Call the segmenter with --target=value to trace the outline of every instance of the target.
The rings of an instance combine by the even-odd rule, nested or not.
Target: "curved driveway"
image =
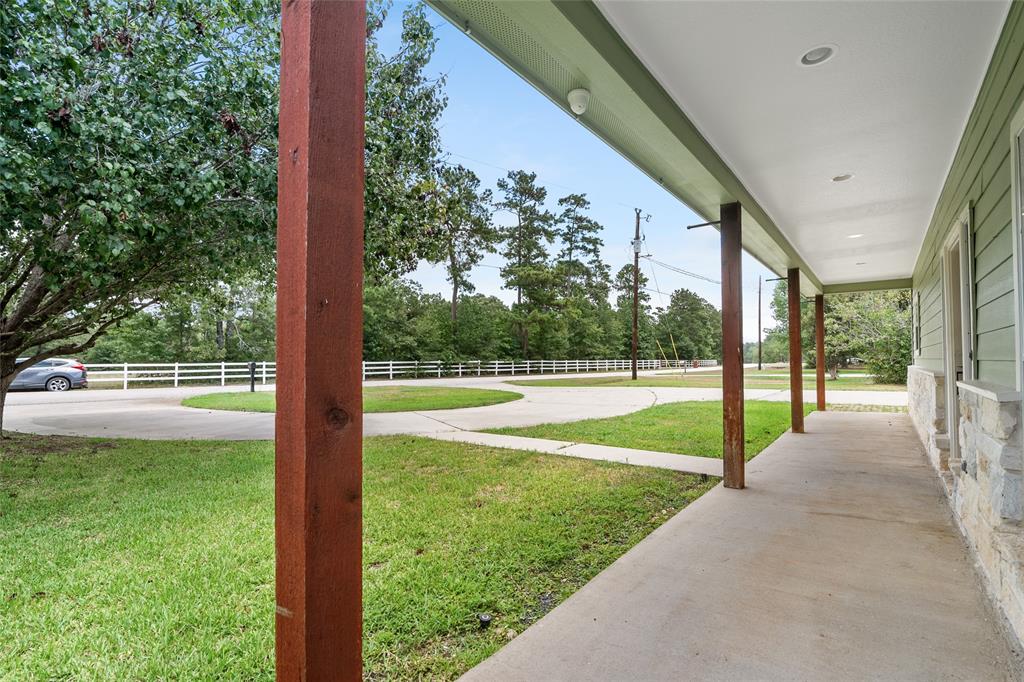
[[[273,438],[275,415],[187,408],[179,404],[185,397],[213,392],[245,390],[240,386],[200,387],[73,391],[66,393],[10,393],[3,428],[30,433],[152,439],[217,439],[240,440]],[[376,413],[364,415],[365,435],[424,434],[565,422],[622,415],[660,403],[688,400],[720,400],[721,389],[699,388],[586,387],[578,388],[508,386],[509,377],[475,377],[471,378],[376,381],[373,385],[399,384],[460,386],[511,390],[523,394],[522,400],[481,407],[415,412]],[[843,391],[837,402],[876,404],[906,404],[906,393]],[[788,400],[788,391],[746,390],[747,399]],[[813,401],[813,392],[804,397]]]

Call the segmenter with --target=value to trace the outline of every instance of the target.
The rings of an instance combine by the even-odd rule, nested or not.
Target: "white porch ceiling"
[[[700,131],[825,285],[910,277],[930,219],[1007,13],[1007,1],[833,2],[630,2],[597,0],[606,19]],[[807,68],[799,63],[804,52],[823,43],[838,46],[835,56],[823,64]],[[832,177],[851,172],[854,178],[837,184]]]

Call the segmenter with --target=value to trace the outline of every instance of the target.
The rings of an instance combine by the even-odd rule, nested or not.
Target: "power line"
[[[445,152],[452,156],[456,157],[478,164],[508,173],[514,172],[513,170],[502,166],[457,153],[444,147]],[[544,184],[563,189],[572,193],[584,195],[591,197],[590,193],[558,183],[547,181]],[[613,203],[623,207],[632,209],[633,207],[628,204],[612,199],[597,198],[598,202],[604,201],[608,203]],[[457,165],[446,161],[441,161],[449,165]]]
[[[712,278],[685,270],[654,259],[648,255],[641,258],[643,258],[651,263],[655,264],[674,272],[705,281],[716,284],[721,284],[721,282]]]

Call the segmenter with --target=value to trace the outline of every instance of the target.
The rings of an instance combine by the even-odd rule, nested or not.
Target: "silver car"
[[[30,366],[21,371],[10,385],[10,389],[18,390],[44,389],[48,391],[65,391],[76,388],[86,388],[88,384],[86,367],[80,362],[72,359],[50,358]],[[19,358],[17,362],[22,362],[25,358]]]

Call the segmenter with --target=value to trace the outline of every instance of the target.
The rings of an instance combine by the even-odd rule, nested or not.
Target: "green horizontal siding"
[[[973,205],[975,355],[979,379],[1009,386],[1016,385],[1015,313],[1018,293],[1014,290],[1013,229],[1012,151],[1010,125],[1024,98],[1024,4],[1013,2],[935,209],[914,272],[914,289],[919,292],[920,307],[918,317],[921,333],[921,347],[915,363],[933,369],[942,371],[944,348],[942,273],[941,261],[942,244],[964,209]]]

